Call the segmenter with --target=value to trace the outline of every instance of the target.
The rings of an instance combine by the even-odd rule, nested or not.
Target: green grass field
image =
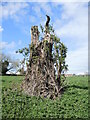
[[[24,78],[23,76],[3,76],[2,79],[2,117],[5,118],[86,118],[87,120],[88,116],[88,77],[68,77],[67,80],[67,85],[68,87],[62,95],[61,98],[57,98],[56,100],[52,100],[38,97],[31,97],[24,94],[19,90],[19,87],[21,83]],[[18,90],[12,88],[16,87],[14,86],[18,86]]]

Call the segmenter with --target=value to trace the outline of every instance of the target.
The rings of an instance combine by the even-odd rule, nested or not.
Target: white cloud
[[[1,33],[4,29],[3,30],[2,26],[0,26],[0,31]]]
[[[6,50],[14,48],[16,45],[14,41],[13,41],[10,43],[2,41],[0,43],[0,49],[4,50],[3,49],[5,50],[6,48]]]
[[[56,33],[59,35],[67,36],[68,38],[68,36],[73,37],[81,37],[79,38],[83,37],[82,38],[84,37],[84,39],[87,37],[88,33],[88,5],[84,3],[64,3],[62,7],[62,13],[60,18],[58,14],[58,17],[61,19],[56,20],[55,23]]]
[[[17,22],[19,18],[20,17],[16,14],[22,15],[26,14],[24,10],[22,10],[28,6],[28,3],[21,3],[9,2],[11,3],[6,3],[1,5],[0,8],[1,12],[0,10],[0,18],[6,18],[10,17],[16,19]]]
[[[10,43],[4,41],[0,41],[0,49],[8,51],[10,50],[12,53],[12,50],[16,48],[16,47],[21,45],[22,44],[22,40],[18,40],[18,43],[17,44],[13,41]]]
[[[42,3],[41,4],[40,2],[39,7],[45,11],[45,13],[51,16],[53,14],[51,9],[50,5],[49,5],[45,2]]]
[[[18,59],[22,60],[23,58],[24,57],[20,54],[18,54],[17,55],[16,50],[18,50],[18,48],[22,43],[22,41],[20,39],[18,42],[18,44],[17,44],[13,41],[10,43],[4,41],[0,41],[0,50],[2,50],[2,53],[7,54],[9,55],[7,56],[11,56],[12,59]]]
[[[86,38],[88,35],[88,8],[87,6],[86,8],[84,3],[66,3],[64,4],[63,5],[63,9],[62,7],[63,12],[62,13],[61,18],[57,23],[57,20],[55,24],[57,25],[55,26],[57,30],[56,29],[56,33],[59,35],[62,35],[68,37],[68,36],[73,37],[71,36],[78,38],[82,39],[80,38],[86,39]],[[60,25],[59,23],[60,21]]]
[[[77,73],[75,74],[79,73],[83,73],[88,71],[88,45],[87,47],[81,48],[74,51],[70,51],[68,54],[66,61],[67,61],[69,67],[69,71],[67,72],[72,73]]]
[[[51,6],[47,3],[49,2],[44,2],[40,3],[41,2],[38,3],[31,8],[35,11],[35,12],[38,17],[42,17],[40,18],[43,19],[42,16],[45,17],[46,13],[47,14],[51,16],[53,14],[52,11]],[[43,15],[42,13],[43,10]]]
[[[30,0],[3,0],[3,2],[88,2],[90,0],[67,0],[69,1],[65,0],[42,0],[44,1],[40,0],[32,0],[34,1]]]
[[[41,15],[41,10],[40,6],[35,5],[35,6],[31,8],[36,12],[34,13],[38,14],[36,15],[40,17],[42,14]]]
[[[68,44],[68,53],[67,62],[69,66],[69,71],[67,72],[72,73],[78,73],[82,72],[83,73],[88,71],[88,4],[86,3],[63,3],[62,9],[62,13],[60,17],[59,18],[61,19],[57,19],[55,22],[55,26],[54,26],[56,30],[56,34],[60,37],[61,35],[61,42],[64,38],[64,42],[66,43],[66,47]],[[58,5],[57,3],[56,6]],[[74,45],[74,49],[73,47]]]
[[[22,43],[22,41],[20,39],[18,42],[18,45],[21,45]]]
[[[32,15],[30,15],[29,19],[30,17],[30,22],[33,23],[36,21],[36,17]]]

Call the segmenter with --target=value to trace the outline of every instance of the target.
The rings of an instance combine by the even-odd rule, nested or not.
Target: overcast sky
[[[69,69],[68,73],[76,73],[76,74],[80,73],[84,73],[88,71],[88,2],[78,2],[75,0],[73,0],[77,2],[37,2],[22,2],[23,0],[19,0],[20,2],[4,2],[1,4],[0,5],[0,49],[1,47],[3,53],[10,55],[13,59],[18,59],[22,58],[21,56],[16,54],[15,51],[19,49],[20,48],[27,47],[28,45],[31,41],[30,30],[31,26],[36,25],[40,26],[40,23],[45,24],[46,19],[45,15],[48,14],[51,18],[50,24],[54,23],[53,24],[55,31],[58,37],[60,37],[61,41],[64,42],[68,49],[68,52],[66,61],[69,67]],[[84,0],[82,1],[86,1],[88,0]]]

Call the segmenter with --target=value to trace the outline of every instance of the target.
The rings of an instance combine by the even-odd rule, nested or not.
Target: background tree
[[[23,55],[23,59],[21,60],[19,64],[19,68],[18,70],[22,76],[23,75],[24,75],[26,71],[25,72],[25,68],[27,68],[27,64],[29,63],[29,59],[30,55],[29,57],[30,53],[30,49],[26,47],[21,49],[20,49],[15,52],[18,53],[19,53]],[[29,44],[29,46],[30,46],[30,45]]]
[[[18,62],[14,60],[13,60],[8,56],[5,55],[5,54],[1,54],[3,55],[0,55],[0,69],[1,67],[0,72],[2,75],[6,75],[6,74],[9,70],[12,74],[14,70],[14,73],[18,67]]]
[[[19,64],[18,71],[20,74],[21,75],[25,75],[26,72],[25,67],[26,67],[25,64],[25,59],[24,59],[20,61]]]

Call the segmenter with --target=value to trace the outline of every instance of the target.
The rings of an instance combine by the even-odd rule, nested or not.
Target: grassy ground
[[[39,97],[32,97],[22,94],[22,92],[18,90],[13,90],[12,87],[13,86],[18,83],[19,86],[24,77],[22,76],[3,76],[2,79],[2,117],[5,118],[42,118],[79,118],[88,118],[88,77],[68,77],[67,80],[68,84],[68,88],[66,89],[64,93],[60,99],[57,98],[56,100],[44,99],[43,99]]]
[[[20,84],[24,78],[24,76],[2,76],[2,87],[7,87],[5,88],[12,87],[12,84]],[[0,77],[1,77],[1,76],[0,75]]]

